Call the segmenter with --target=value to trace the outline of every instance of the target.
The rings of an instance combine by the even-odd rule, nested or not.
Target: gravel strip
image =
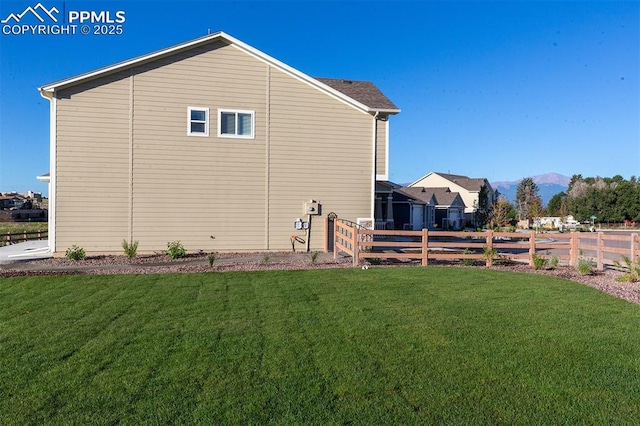
[[[41,260],[25,261],[0,265],[0,277],[81,274],[141,274],[239,271],[320,269],[333,268],[347,268],[352,267],[351,257],[340,257],[334,260],[332,254],[319,253],[315,259],[308,253],[278,252],[280,253],[232,253],[216,254],[214,264],[210,267],[208,253],[190,254],[183,258],[173,260],[162,254],[142,255],[132,259],[114,255],[89,257],[81,261],[71,261],[65,258],[53,258]],[[617,297],[640,305],[640,282],[633,283],[616,281],[621,272],[610,269],[589,275],[581,275],[573,267],[563,266],[548,270],[536,270],[524,264],[512,263],[503,265],[495,265],[491,269],[515,272],[535,273],[559,277],[590,286]],[[389,261],[379,265],[371,265],[372,268],[380,267],[418,266],[420,262],[397,262]],[[459,263],[431,262],[430,265],[437,265],[463,267]]]

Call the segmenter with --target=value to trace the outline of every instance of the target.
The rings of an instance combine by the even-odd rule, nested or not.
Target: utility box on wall
[[[314,200],[304,201],[304,210],[303,214],[312,215],[318,215],[320,214],[319,207],[319,203]]]

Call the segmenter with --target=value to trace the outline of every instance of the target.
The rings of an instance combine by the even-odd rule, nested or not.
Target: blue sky
[[[310,76],[372,80],[403,112],[391,118],[390,180],[406,184],[434,170],[496,180],[513,180],[550,172],[588,176],[640,176],[640,1],[522,1],[516,2],[480,1],[414,2],[392,1],[300,1],[296,2],[202,1],[78,1],[40,0],[48,9],[126,12],[122,35],[30,35],[0,34],[0,191],[46,191],[46,186],[34,177],[49,171],[49,104],[37,91],[38,86],[192,39],[220,29]],[[39,1],[1,1],[0,20],[35,6]]]

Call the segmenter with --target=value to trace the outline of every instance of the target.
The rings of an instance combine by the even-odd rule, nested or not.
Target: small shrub
[[[316,264],[319,256],[319,252],[312,252],[310,256],[311,264],[314,265]]]
[[[215,252],[213,252],[209,254],[208,257],[209,266],[212,268],[215,261],[217,257],[217,253]]]
[[[485,257],[486,261],[492,263],[499,258],[499,256],[498,251],[494,248],[489,249],[489,247],[484,245],[483,250],[483,256]]]
[[[544,269],[548,264],[548,260],[544,256],[534,253],[533,255],[532,253],[532,258],[534,269],[537,270]]]
[[[135,258],[137,254],[138,242],[139,241],[134,241],[130,243],[123,239],[122,243],[122,247],[124,251],[125,256],[130,259]]]
[[[625,264],[624,266],[618,261],[614,262],[616,266],[628,269],[628,272],[626,272],[622,275],[616,278],[616,281],[621,282],[638,282],[640,279],[640,264],[634,264],[631,259],[625,256],[622,256],[623,260]]]
[[[466,266],[474,266],[475,264],[475,260],[473,259],[472,259],[465,258],[461,259],[462,264]],[[466,247],[462,254],[473,254],[473,252],[471,249],[467,248]]]
[[[78,245],[73,245],[73,246],[67,249],[65,253],[65,255],[69,260],[76,261],[85,259],[86,255],[85,250],[81,247],[76,246]]]
[[[548,260],[548,268],[553,269],[557,268],[558,267],[560,262],[560,258],[559,257],[554,255],[555,256],[551,256]]]
[[[594,270],[594,266],[593,262],[589,260],[581,257],[575,267],[576,271],[581,275],[588,275],[592,274]]]
[[[166,256],[167,255],[172,259],[176,259],[184,257],[186,255],[186,251],[184,247],[181,243],[180,241],[174,241],[172,242],[168,242],[167,245],[167,249],[165,252]]]
[[[382,259],[380,258],[374,257],[376,258],[367,258],[367,262],[372,265],[379,265],[382,263]]]
[[[262,263],[265,265],[268,265],[271,259],[269,254],[265,253],[263,257]]]

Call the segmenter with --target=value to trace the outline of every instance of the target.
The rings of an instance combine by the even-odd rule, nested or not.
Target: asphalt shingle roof
[[[486,179],[482,178],[470,178],[466,176],[449,174],[443,173],[436,173],[443,177],[452,182],[453,182],[470,191],[479,191],[485,183]]]
[[[435,197],[437,205],[451,205],[460,194],[457,192],[452,192],[447,188],[433,188],[411,187],[404,187],[399,190],[405,194],[415,199],[426,202],[429,202],[434,195]],[[464,204],[461,199],[460,198],[460,203]]]
[[[321,78],[315,77],[315,79],[346,95],[359,102],[373,109],[388,110],[400,110],[372,83],[367,81],[327,78]]]

